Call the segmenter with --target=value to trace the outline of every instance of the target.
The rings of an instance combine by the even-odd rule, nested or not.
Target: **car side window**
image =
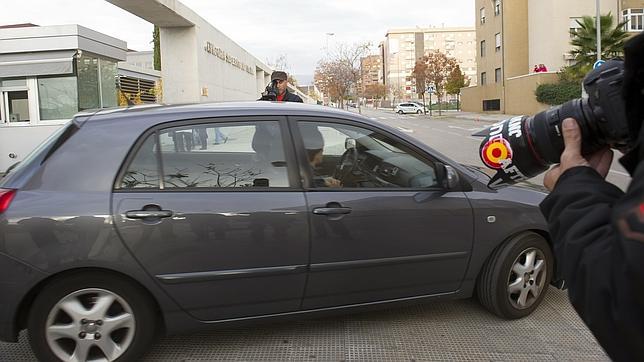
[[[163,181],[165,189],[191,188],[241,188],[264,187],[289,187],[288,172],[280,126],[277,121],[218,123],[169,128],[161,131],[159,137],[161,156],[163,167]]]
[[[171,190],[189,188],[242,188],[265,187],[290,187],[288,171],[280,127],[277,121],[214,123],[167,128],[159,131],[157,145],[157,133],[150,135],[143,143],[123,174],[119,185],[119,189],[158,189],[162,188]],[[162,165],[161,171],[158,164]]]
[[[156,156],[156,136],[153,134],[146,139],[129,165],[121,180],[120,185],[120,189],[159,189],[159,179],[158,164]]]
[[[307,159],[310,165],[315,187],[348,188],[423,188],[434,187],[439,185],[433,163],[419,156],[406,146],[384,134],[360,127],[335,123],[299,121],[298,126]]]

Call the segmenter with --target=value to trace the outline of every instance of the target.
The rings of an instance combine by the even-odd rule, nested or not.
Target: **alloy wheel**
[[[48,345],[54,354],[63,361],[111,361],[115,360],[125,353],[133,341],[136,323],[135,317],[129,304],[120,296],[113,292],[103,289],[89,288],[76,291],[64,297],[55,304],[49,313],[45,327],[45,334]]]
[[[510,302],[516,309],[525,309],[530,307],[536,302],[546,286],[547,276],[547,269],[546,258],[541,250],[536,248],[528,248],[520,253],[513,263],[508,277],[507,294]]]

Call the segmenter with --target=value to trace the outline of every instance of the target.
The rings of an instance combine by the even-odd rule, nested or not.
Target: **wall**
[[[9,126],[3,126],[0,133],[0,172],[4,172],[9,167],[16,162],[23,160],[39,144],[60,128],[63,124],[54,124],[52,125],[31,125]],[[9,157],[9,154],[14,154],[16,158]]]
[[[554,71],[548,73],[534,73],[506,79],[505,113],[510,114],[520,114],[531,115],[549,108],[551,106],[540,103],[536,100],[535,91],[539,84],[557,83],[558,77]]]
[[[171,103],[192,103],[199,102],[200,98],[199,79],[197,59],[197,41],[195,27],[160,28],[161,69],[164,86],[164,102]]]

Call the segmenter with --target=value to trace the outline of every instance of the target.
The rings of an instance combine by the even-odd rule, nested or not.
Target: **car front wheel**
[[[422,111],[421,110],[417,110],[416,114],[417,113],[418,114],[422,114]]]
[[[28,326],[30,343],[38,359],[44,361],[91,361],[95,360],[110,361],[134,361],[139,359],[152,343],[156,334],[156,317],[153,305],[149,298],[132,284],[112,276],[92,272],[74,274],[54,281],[44,287],[35,300],[29,315]]]
[[[545,296],[553,274],[554,260],[549,244],[542,236],[532,232],[526,232],[513,237],[497,248],[487,261],[481,272],[477,285],[477,292],[480,302],[493,313],[503,318],[510,319],[522,318],[532,313],[538,306]]]

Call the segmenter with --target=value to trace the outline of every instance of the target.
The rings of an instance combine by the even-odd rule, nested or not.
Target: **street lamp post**
[[[600,11],[600,0],[596,0],[596,27],[597,49],[597,61],[601,60],[601,32]]]
[[[328,54],[329,48],[328,49],[329,42],[329,38],[330,36],[334,36],[335,34],[332,32],[327,32],[326,35],[326,50]]]

